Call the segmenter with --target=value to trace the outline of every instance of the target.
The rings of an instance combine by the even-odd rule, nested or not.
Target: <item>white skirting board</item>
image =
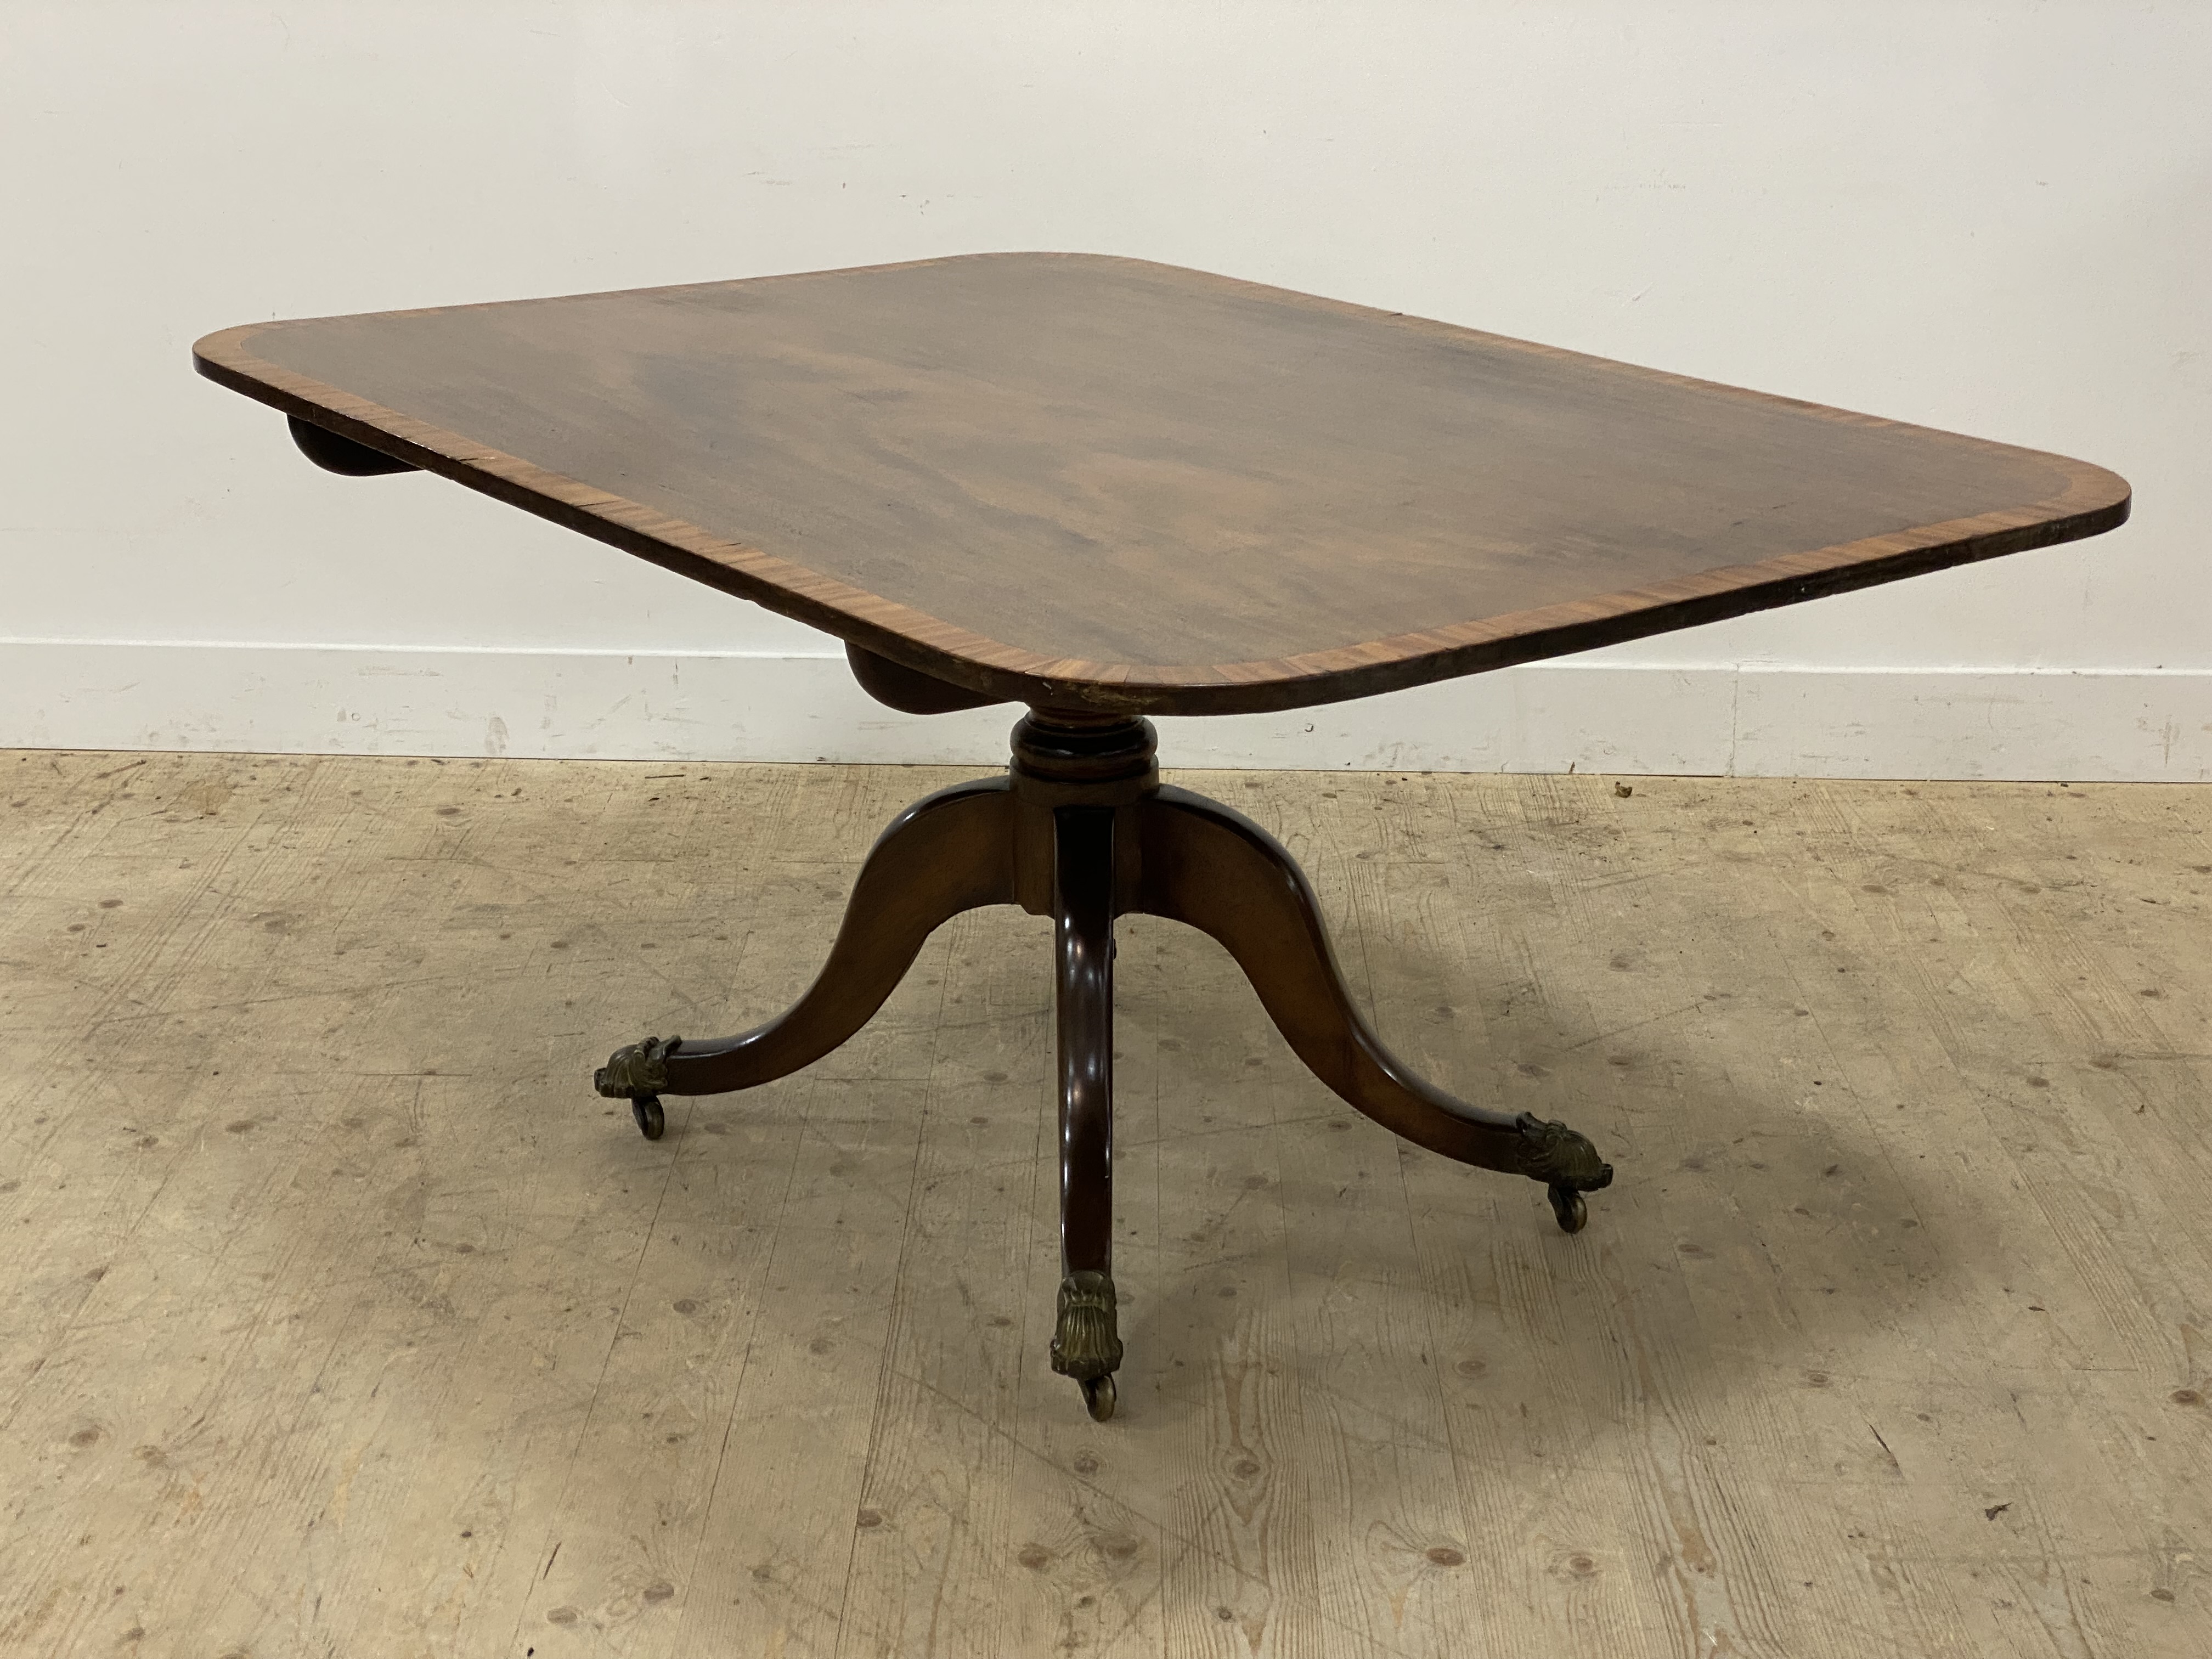
[[[1856,669],[1656,665],[1565,659],[1285,714],[1163,720],[1163,757],[1176,767],[2190,781],[2212,781],[2212,670]],[[912,718],[880,708],[858,690],[840,655],[766,655],[52,640],[0,641],[0,747],[627,759],[999,764],[1014,708]]]

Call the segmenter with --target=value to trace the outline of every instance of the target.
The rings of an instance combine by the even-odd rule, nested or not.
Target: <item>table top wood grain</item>
[[[198,343],[200,372],[283,410],[974,691],[1036,704],[1176,714],[1279,709],[1360,696],[1631,639],[2112,529],[2128,515],[2127,483],[2089,464],[1191,270],[1090,254],[997,254],[683,287],[244,325]]]

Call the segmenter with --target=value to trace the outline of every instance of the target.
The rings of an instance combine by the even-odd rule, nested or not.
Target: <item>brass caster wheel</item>
[[[1563,1231],[1571,1234],[1581,1231],[1586,1224],[1588,1217],[1587,1206],[1583,1194],[1578,1189],[1559,1184],[1547,1186],[1547,1195],[1559,1225]]]
[[[1095,1378],[1081,1380],[1079,1383],[1089,1415],[1094,1421],[1104,1422],[1114,1416],[1117,1401],[1117,1390],[1113,1375],[1109,1373]]]
[[[641,1133],[646,1139],[657,1141],[664,1136],[665,1122],[664,1109],[658,1096],[646,1095],[633,1098],[631,1103],[634,1118]]]

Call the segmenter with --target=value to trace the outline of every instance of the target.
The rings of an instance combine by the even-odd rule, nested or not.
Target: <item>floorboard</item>
[[[949,925],[870,1028],[808,1073],[741,1097],[670,1102],[667,1138],[647,1144],[588,1082],[610,1048],[649,1032],[719,1035],[781,1007],[814,974],[860,854],[899,806],[957,775],[933,769],[477,762],[0,752],[0,1653],[47,1656],[694,1656],[1375,1659],[1770,1656],[1783,1659],[2202,1659],[2212,1642],[2212,788],[1263,773],[1180,776],[1268,823],[1309,863],[1356,989],[1391,1042],[1447,1087],[1583,1127],[1620,1169],[1580,1237],[1559,1234],[1536,1185],[1465,1170],[1393,1141],[1302,1072],[1218,946],[1149,917],[1121,924],[1116,1253],[1127,1352],[1116,1420],[1096,1425],[1045,1362],[1056,1278],[1048,926],[1006,909]]]

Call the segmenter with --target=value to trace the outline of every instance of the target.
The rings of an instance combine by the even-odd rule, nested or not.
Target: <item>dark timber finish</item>
[[[1237,960],[1295,1054],[1341,1098],[1405,1139],[1461,1163],[1535,1179],[1569,1233],[1613,1173],[1588,1139],[1560,1122],[1468,1104],[1415,1075],[1382,1045],[1349,995],[1305,878],[1271,836],[1228,807],[1159,782],[1147,714],[1275,709],[1363,695],[1622,640],[2111,529],[2128,514],[2125,483],[2088,465],[1174,268],[1087,256],[998,255],[684,288],[246,326],[200,342],[200,371],[283,410],[310,459],[348,476],[428,469],[842,636],[855,678],[878,701],[916,714],[1023,702],[1007,774],[938,792],[895,819],[866,860],[821,975],[789,1011],[732,1038],[650,1038],[617,1051],[595,1079],[653,1139],[665,1133],[662,1094],[714,1095],[772,1082],[829,1054],[881,1007],[935,927],[967,908],[1008,902],[1054,920],[1063,1275],[1049,1358],[1100,1419],[1114,1414],[1121,1348],[1111,1262],[1114,921],[1133,911],[1177,920],[1212,935]]]
[[[1093,1417],[1112,1416],[1121,1353],[1111,1270],[1113,921],[1131,911],[1177,920],[1212,935],[1240,964],[1291,1048],[1340,1097],[1402,1137],[1459,1162],[1544,1182],[1560,1226],[1575,1232],[1585,1223],[1584,1194],[1609,1185],[1613,1172],[1586,1138],[1561,1123],[1469,1105],[1419,1078],[1384,1047],[1350,999],[1310,886],[1286,851],[1259,826],[1223,805],[1158,781],[1152,726],[1143,720],[1048,711],[1028,714],[1016,728],[1009,775],[956,786],[921,800],[889,826],[865,862],[828,961],[814,984],[787,1013],[738,1036],[708,1041],[653,1037],[617,1051],[594,1079],[602,1095],[641,1102],[640,1127],[659,1138],[661,1094],[710,1095],[764,1085],[814,1061],[853,1034],[884,1003],[933,928],[965,908],[1009,902],[1054,918],[1063,1279],[1051,1357],[1054,1368],[1079,1382]]]
[[[1086,255],[1006,254],[677,288],[241,326],[198,343],[202,373],[386,458],[436,472],[817,626],[978,700],[1133,713],[1201,714],[1283,708],[1355,696],[1585,648],[2098,532],[2124,520],[2126,483],[2087,464],[1172,267]]]

